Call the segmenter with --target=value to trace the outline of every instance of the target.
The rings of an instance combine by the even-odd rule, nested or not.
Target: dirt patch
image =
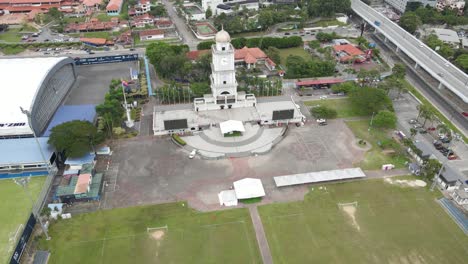
[[[424,187],[428,184],[427,183],[421,180],[394,180],[390,178],[386,178],[385,177],[384,182],[389,183],[393,185],[397,185],[406,187],[419,188]]]
[[[165,234],[166,233],[162,230],[157,230],[151,233],[151,238],[157,241],[159,241],[163,240],[163,238]]]
[[[355,205],[354,204],[352,205],[345,205],[341,206],[341,211],[342,209],[351,220],[353,226],[359,231],[360,231],[360,227],[356,220],[355,216],[356,210],[357,209]]]

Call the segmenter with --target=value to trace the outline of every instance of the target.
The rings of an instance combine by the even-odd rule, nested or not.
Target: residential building
[[[164,31],[160,29],[153,29],[149,30],[145,30],[138,32],[140,40],[143,41],[153,40],[162,39],[164,38]]]
[[[147,14],[151,9],[151,4],[149,0],[140,0],[134,7],[129,10],[129,15],[132,16],[139,16],[145,14]]]
[[[123,4],[123,0],[110,0],[107,6],[106,7],[106,11],[109,16],[115,16],[119,15]]]
[[[114,45],[114,43],[104,38],[80,38],[80,42],[81,42],[86,45],[94,47],[109,46]]]
[[[363,52],[363,51],[356,47],[350,44],[347,44],[343,45],[337,45],[333,46],[334,51],[337,58],[341,63],[355,62],[359,62],[360,63],[366,61],[367,59],[366,53]]]
[[[100,21],[96,18],[92,18],[89,22],[78,23],[74,23],[68,24],[64,31],[68,33],[71,32],[87,32],[104,31],[108,31],[120,28],[121,27],[127,27],[127,22],[125,21],[119,21],[118,18],[112,18],[111,21],[106,22],[102,22]]]
[[[457,11],[459,15],[462,15],[464,10],[465,5],[465,1],[463,0],[438,0],[436,6],[435,6],[438,11],[442,11],[447,8],[449,8]]]
[[[174,28],[174,25],[172,21],[168,19],[159,19],[154,22],[154,25],[159,29],[167,29]]]
[[[436,180],[438,184],[443,190],[452,191],[453,191],[458,188],[461,184],[467,180],[465,176],[457,170],[457,169],[450,166],[445,166],[443,171],[440,176]]]
[[[53,7],[59,8],[65,0],[0,0],[0,10],[3,10],[6,14],[15,13],[27,13],[33,10],[41,10],[45,11]]]
[[[83,0],[83,4],[86,9],[87,10],[98,11],[102,2],[102,0]]]
[[[461,183],[454,191],[451,195],[453,199],[457,204],[462,206],[464,205],[468,205],[468,185],[465,183]]]
[[[261,49],[257,48],[258,47],[252,48],[245,47],[241,49],[236,49],[234,55],[235,59],[235,63],[238,65],[245,65],[249,70],[251,67],[255,68],[258,64],[262,64],[266,66],[269,70],[274,70],[276,66],[276,65]]]
[[[244,7],[248,9],[258,10],[259,8],[259,0],[202,0],[202,8],[205,12],[209,7],[211,9],[214,15],[219,15],[218,11],[222,13],[222,9],[218,9],[218,5],[226,5],[231,7],[231,8],[238,5],[240,9],[244,8]]]
[[[426,6],[428,5],[432,7],[435,7],[437,2],[437,0],[385,0],[385,3],[389,4],[391,6],[398,11],[402,13],[404,13],[406,10],[407,4],[410,2],[419,2],[423,5],[421,6]]]
[[[131,24],[132,27],[140,28],[144,28],[147,26],[153,26],[155,22],[155,21],[154,17],[147,13],[142,15],[133,17]]]

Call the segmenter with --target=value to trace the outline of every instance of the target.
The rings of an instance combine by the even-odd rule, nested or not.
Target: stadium
[[[0,67],[2,87],[2,98],[5,98],[0,106],[0,148],[2,152],[0,156],[0,178],[9,178],[21,176],[32,176],[36,174],[44,174],[46,165],[54,162],[54,152],[47,144],[47,137],[42,137],[58,109],[77,80],[77,73],[73,59],[66,57],[58,58],[36,58],[4,59],[0,60]],[[22,112],[21,108],[31,113],[31,124],[29,124],[28,116]],[[39,149],[33,137],[35,133],[42,148]],[[43,153],[46,160],[42,157]]]

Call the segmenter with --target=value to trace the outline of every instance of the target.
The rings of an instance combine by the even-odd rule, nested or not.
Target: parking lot
[[[77,78],[77,82],[65,101],[65,105],[99,104],[104,101],[105,94],[109,89],[109,84],[112,79],[118,79],[122,78],[127,79],[129,78],[130,68],[137,69],[137,62],[124,62],[122,63],[112,63],[87,66],[77,66],[78,77]]]
[[[280,189],[276,188],[272,177],[291,174],[351,167],[353,163],[362,158],[363,151],[348,143],[353,141],[354,137],[342,120],[334,120],[327,126],[319,126],[313,122],[301,128],[291,127],[285,139],[281,142],[268,154],[255,157],[239,158],[216,160],[203,160],[197,157],[190,160],[187,153],[172,143],[168,137],[141,137],[128,140],[117,141],[113,148],[114,152],[109,170],[105,174],[106,186],[104,196],[101,202],[101,208],[123,207],[144,204],[161,203],[179,200],[187,200],[191,206],[201,210],[219,209],[219,204],[217,195],[219,191],[229,189],[234,181],[247,177],[261,178],[267,193],[265,200],[285,201],[301,199],[307,190],[305,186]]]

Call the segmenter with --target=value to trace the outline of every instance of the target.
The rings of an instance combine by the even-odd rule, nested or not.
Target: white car
[[[197,153],[197,150],[195,149],[193,150],[192,151],[189,155],[189,159],[193,159]]]

